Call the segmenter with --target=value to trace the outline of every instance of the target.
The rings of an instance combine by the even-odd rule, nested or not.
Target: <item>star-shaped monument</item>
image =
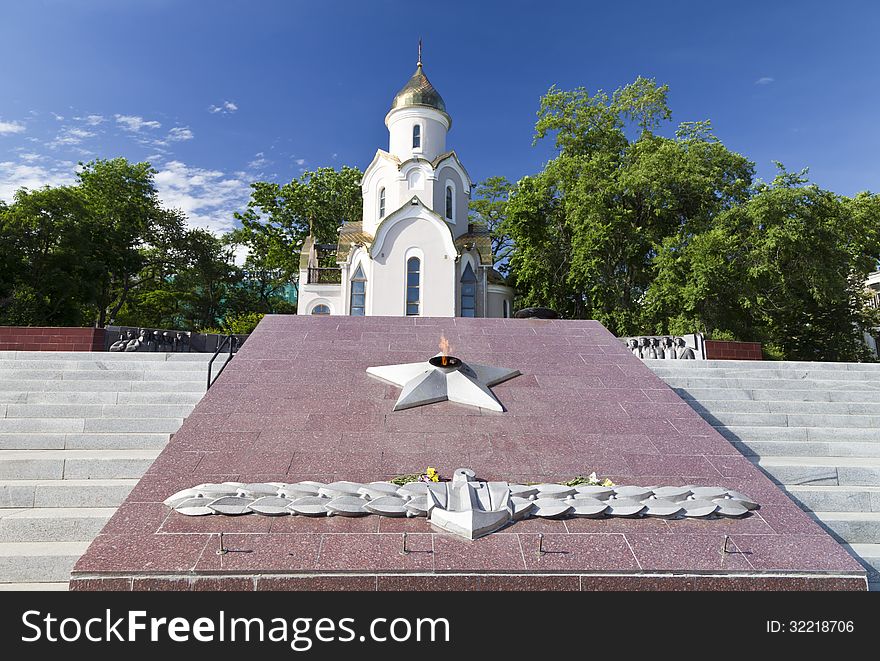
[[[519,375],[520,371],[478,364],[468,364],[455,357],[439,354],[425,362],[380,366],[367,368],[367,373],[379,379],[403,388],[393,410],[397,411],[448,400],[454,402],[499,412],[505,410],[492,392],[490,387]]]

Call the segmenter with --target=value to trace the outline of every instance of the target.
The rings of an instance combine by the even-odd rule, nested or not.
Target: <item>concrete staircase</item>
[[[679,361],[649,360],[645,363],[746,456],[779,483],[798,504],[834,535],[869,571],[869,587],[880,591],[880,364],[732,361]]]
[[[205,393],[208,354],[45,352],[0,352],[0,589],[66,589],[70,569]]]

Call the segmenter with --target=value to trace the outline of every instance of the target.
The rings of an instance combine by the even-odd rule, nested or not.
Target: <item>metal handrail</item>
[[[234,355],[238,339],[235,335],[230,334],[225,337],[218,347],[208,364],[207,385],[206,389],[207,391],[220,375]],[[229,354],[223,364],[218,371],[216,376],[212,381],[212,367],[215,360],[227,344],[229,345]]]
[[[308,270],[308,284],[341,284],[341,268],[321,267],[310,267]]]

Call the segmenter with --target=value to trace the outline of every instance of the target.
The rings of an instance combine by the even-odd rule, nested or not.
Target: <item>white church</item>
[[[420,52],[417,67],[412,77],[396,95],[384,120],[389,132],[389,149],[379,149],[362,178],[363,211],[361,220],[343,222],[337,244],[317,246],[310,236],[301,251],[298,298],[298,314],[317,315],[462,317],[511,317],[514,292],[494,268],[490,237],[486,227],[469,225],[468,208],[473,183],[456,153],[446,148],[446,137],[452,122],[442,98],[423,72]]]

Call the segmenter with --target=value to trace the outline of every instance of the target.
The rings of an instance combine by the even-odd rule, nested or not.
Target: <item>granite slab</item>
[[[779,489],[596,321],[558,320],[271,316],[266,316],[72,571],[71,589],[417,590],[442,585],[461,590],[725,589],[866,589],[865,570]],[[394,519],[290,516],[277,519],[256,516],[187,518],[161,504],[180,489],[211,482],[372,482],[424,471],[429,465],[448,478],[459,467],[473,468],[481,479],[523,484],[559,482],[595,472],[617,484],[719,486],[738,490],[760,502],[760,509],[734,520],[598,519],[523,521],[479,540],[467,541],[433,529],[424,518]],[[505,410],[497,413],[447,402],[393,412],[399,389],[367,376],[368,366],[424,361],[436,354],[441,332],[451,344],[451,353],[467,362],[518,369],[522,374],[491,389]],[[221,531],[228,553],[218,554]]]

